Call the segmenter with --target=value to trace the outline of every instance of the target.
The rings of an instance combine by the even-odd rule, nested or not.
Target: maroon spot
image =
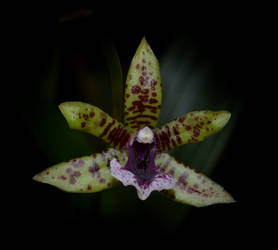
[[[197,137],[200,135],[200,130],[197,128],[196,127],[193,131],[194,136]]]
[[[137,107],[134,106],[132,106],[128,108],[128,111],[131,111],[135,109]],[[134,102],[136,101],[132,102],[133,105],[135,105]]]
[[[133,125],[133,126],[130,127],[132,128],[139,128],[141,126],[137,125]]]
[[[156,84],[157,86],[157,81],[155,80],[151,80],[151,89],[154,90],[155,90]]]
[[[115,123],[115,120],[112,121],[112,122],[108,124],[106,128],[105,128],[103,132],[100,136],[101,137],[105,136],[107,133]]]
[[[128,92],[126,95],[126,98],[129,98],[130,96],[130,94]]]
[[[178,135],[176,135],[177,142],[180,144],[182,144],[182,141],[180,136]]]
[[[149,93],[149,89],[142,89],[141,92],[143,94],[148,94]]]
[[[127,120],[136,120],[138,118],[147,118],[151,119],[155,121],[157,120],[157,117],[151,115],[147,115],[141,114],[143,115],[131,116],[133,117],[128,117]]]
[[[116,146],[119,144],[120,144],[119,146],[120,148],[124,146],[127,142],[127,140],[128,140],[130,136],[126,129],[122,127],[120,127],[120,128],[117,135],[114,139],[113,141],[113,145]]]
[[[92,110],[89,115],[91,118],[94,117],[95,114]]]
[[[105,184],[106,180],[103,178],[102,177],[99,181],[101,184]]]
[[[87,187],[87,190],[91,190],[92,188],[91,184],[90,186],[89,184]]]
[[[119,147],[121,149],[126,145],[129,140],[130,136],[128,133],[127,133],[123,139],[121,141]]]
[[[141,96],[143,95],[140,95],[138,96],[141,101],[144,102],[148,102],[148,96],[147,95]]]
[[[96,177],[99,178],[100,176],[100,171],[99,173],[100,168],[98,164],[95,162],[92,164],[94,165],[89,168],[89,172],[91,173],[92,177]]]
[[[108,139],[110,143],[112,142],[114,137],[115,137],[116,133],[116,132],[120,126],[120,124],[117,128],[115,127],[111,130],[113,131],[110,131],[108,135]]]
[[[73,170],[71,168],[67,168],[66,171],[66,173],[71,173]]]
[[[175,172],[175,168],[171,168],[173,169],[170,169],[169,174],[173,176]]]
[[[185,190],[185,189],[188,184],[187,179],[188,175],[186,172],[184,173],[180,176],[178,180],[178,184],[176,185],[178,185],[180,189]]]
[[[132,86],[131,90],[132,94],[136,94],[140,93],[141,89],[139,86],[135,85],[136,86]]]
[[[83,118],[86,120],[90,117],[86,114],[83,114]]]
[[[158,96],[157,95],[157,93],[153,92],[152,95],[154,97]]]
[[[144,109],[144,104],[140,101],[133,101],[132,104],[134,107],[134,109],[137,105],[137,108],[141,110],[142,109]]]
[[[81,118],[81,113],[78,113],[78,116],[80,120]]]
[[[83,166],[84,164],[84,160],[80,159],[81,160],[76,161],[78,160],[73,160],[72,164],[74,168],[79,168]]]
[[[175,135],[179,135],[179,131],[178,130],[179,126],[177,125],[175,126],[173,126],[173,131]]]
[[[176,143],[174,139],[171,139],[171,141],[173,145],[173,147],[177,147]]]
[[[75,176],[70,176],[69,183],[71,184],[75,184],[76,182],[75,178],[73,177]]]
[[[191,187],[189,187],[186,191],[188,192],[186,193],[192,194],[194,192],[198,194],[199,196],[201,193],[201,192]]]
[[[63,175],[59,177],[61,178],[59,179],[66,180],[67,178],[67,177]]]
[[[132,120],[134,121],[130,121],[129,124],[133,124],[136,123],[137,125],[140,124],[151,124],[151,122],[149,121],[142,121]]]
[[[142,71],[145,71],[146,70],[146,66],[142,66]]]
[[[103,118],[100,123],[100,126],[103,126],[106,122],[106,118]]]
[[[142,76],[140,76],[139,79],[141,85],[146,86],[148,83],[146,79]]]
[[[82,122],[81,124],[81,128],[84,128],[86,126],[86,122]]]
[[[191,128],[191,126],[187,125],[186,124],[185,128],[188,132]]]
[[[152,104],[159,102],[155,99],[151,98],[149,101],[151,105]]]
[[[208,119],[207,124],[211,124],[211,121],[209,120]]]
[[[165,150],[167,146],[168,150],[170,149],[170,139],[167,133],[163,131],[162,130],[158,136],[159,136],[159,141],[164,151]]]
[[[183,123],[185,119],[185,116],[181,117],[177,120],[182,123]]]
[[[140,65],[138,63],[136,66],[137,71],[138,70],[140,69]]]
[[[168,125],[165,125],[165,129],[166,127],[168,137],[172,136],[171,135],[170,129]]]
[[[146,63],[146,61],[144,57],[142,60],[142,63]]]
[[[147,74],[147,72],[143,71],[142,74],[144,76],[148,75]],[[146,80],[147,80],[147,79],[146,78]]]
[[[72,175],[70,176],[80,177],[81,175],[82,174],[78,171],[74,171]]]
[[[111,143],[114,141],[118,134],[121,128],[121,125],[118,125],[118,127],[114,127],[110,133],[108,135],[108,139],[110,142]]]

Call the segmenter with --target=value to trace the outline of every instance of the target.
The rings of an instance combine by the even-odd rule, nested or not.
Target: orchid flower
[[[231,115],[228,111],[194,111],[177,118],[160,127],[156,128],[160,112],[162,97],[162,88],[159,63],[145,38],[143,38],[132,60],[126,79],[124,101],[124,125],[97,107],[86,103],[78,102],[66,102],[58,105],[70,128],[89,133],[102,139],[112,147],[103,152],[78,158],[55,165],[34,176],[34,180],[52,185],[64,191],[79,193],[92,193],[116,186],[121,182],[124,186],[131,185],[137,189],[138,197],[142,200],[147,199],[153,190],[160,191],[170,198],[183,203],[199,207],[219,203],[229,203],[234,202],[232,196],[219,185],[204,175],[170,156],[167,151],[185,144],[199,142],[221,130],[227,123]]]

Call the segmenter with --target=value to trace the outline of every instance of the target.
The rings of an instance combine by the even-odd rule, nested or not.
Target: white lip
[[[152,143],[154,138],[154,135],[152,131],[149,127],[145,126],[147,127],[145,127],[140,130],[139,131],[136,138],[137,142],[141,143],[148,144]]]

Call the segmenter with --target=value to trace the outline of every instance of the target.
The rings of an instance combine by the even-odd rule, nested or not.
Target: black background
[[[123,66],[127,66],[141,38],[145,35],[155,51],[158,57],[172,41],[181,35],[187,36],[195,42],[202,52],[216,64],[220,73],[229,76],[230,81],[225,84],[232,84],[235,90],[244,101],[235,130],[219,164],[226,166],[229,171],[224,168],[217,168],[213,176],[218,179],[224,178],[228,186],[237,202],[229,205],[218,205],[192,211],[190,215],[177,230],[169,233],[165,236],[165,232],[155,231],[146,224],[133,224],[132,221],[117,224],[100,217],[92,218],[87,218],[78,210],[79,216],[70,221],[59,217],[64,208],[53,212],[53,205],[44,201],[58,202],[61,197],[58,192],[51,190],[53,197],[49,197],[49,191],[47,185],[39,185],[30,179],[37,173],[36,167],[28,168],[28,161],[42,162],[40,169],[48,168],[48,160],[38,146],[30,128],[25,125],[21,116],[14,122],[13,137],[17,141],[12,146],[11,160],[16,168],[12,169],[13,181],[9,182],[9,201],[4,205],[8,208],[9,216],[8,231],[18,234],[28,231],[30,236],[24,239],[32,241],[33,236],[42,241],[66,235],[68,243],[72,239],[80,240],[84,236],[94,244],[94,239],[104,237],[113,238],[116,234],[119,245],[123,236],[133,240],[136,244],[142,244],[137,237],[147,237],[144,239],[159,239],[160,243],[164,241],[172,241],[176,243],[193,241],[197,244],[202,244],[202,238],[211,246],[221,245],[221,241],[229,242],[236,245],[243,241],[247,243],[253,241],[252,237],[261,231],[262,212],[261,208],[265,195],[258,177],[253,177],[254,171],[257,176],[261,166],[259,160],[261,143],[257,141],[258,127],[260,130],[263,109],[260,97],[258,100],[258,80],[257,62],[261,52],[259,37],[264,35],[260,28],[260,14],[254,15],[251,10],[232,10],[227,7],[212,12],[183,6],[161,9],[146,6],[142,9],[130,7],[122,11],[89,6],[93,11],[93,15],[89,17],[83,17],[61,24],[57,20],[66,13],[77,9],[81,6],[67,6],[62,8],[55,6],[40,7],[24,11],[18,31],[15,35],[20,50],[15,57],[15,70],[18,70],[21,81],[16,81],[17,95],[13,95],[13,101],[16,105],[15,113],[19,109],[22,98],[30,98],[32,94],[24,77],[24,73],[30,65],[34,68],[34,74],[46,62],[40,61],[39,53],[49,45],[55,36],[70,32],[69,29],[73,27],[81,33],[90,31],[91,36],[102,36],[110,38],[115,44]],[[32,63],[28,64],[29,59]]]

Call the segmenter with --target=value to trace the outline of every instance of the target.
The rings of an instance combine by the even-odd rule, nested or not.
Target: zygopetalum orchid
[[[125,186],[132,185],[137,189],[138,198],[145,200],[154,189],[177,201],[199,207],[219,203],[229,203],[235,200],[220,186],[207,177],[188,166],[176,160],[165,152],[171,149],[187,144],[201,141],[222,129],[230,119],[230,113],[226,111],[196,111],[188,113],[156,129],[156,127],[160,112],[162,97],[162,88],[159,65],[158,61],[144,37],[143,38],[131,63],[126,80],[124,100],[124,125],[97,107],[81,102],[66,102],[59,105],[61,111],[68,123],[70,128],[89,133],[102,139],[113,147],[103,152],[75,159],[52,166],[34,177],[34,180],[53,185],[64,191],[82,193],[97,192],[114,186],[120,182]]]

